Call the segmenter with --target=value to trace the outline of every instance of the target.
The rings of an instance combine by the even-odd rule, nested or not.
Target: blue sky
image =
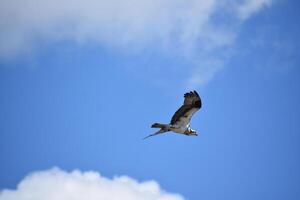
[[[300,124],[300,78],[299,5],[297,1],[267,0],[228,1],[221,3],[212,0],[202,1],[166,1],[162,3],[154,1],[124,1],[115,0],[110,3],[103,1],[91,1],[92,6],[81,2],[65,0],[58,7],[46,0],[38,5],[30,0],[21,5],[15,1],[1,1],[0,6],[0,40],[1,44],[0,51],[0,188],[4,191],[12,191],[11,200],[24,198],[17,186],[27,175],[40,171],[48,172],[56,166],[64,176],[74,176],[71,171],[77,169],[81,173],[91,170],[109,179],[124,175],[140,182],[154,180],[163,190],[173,194],[180,194],[180,199],[246,199],[300,199],[300,173]],[[183,101],[183,94],[191,89],[197,90],[202,97],[203,107],[192,119],[191,126],[200,133],[198,137],[190,137],[174,134],[166,134],[146,140],[140,140],[145,136],[154,132],[149,126],[155,122],[168,122],[173,114]],[[6,192],[1,192],[0,199],[5,199]],[[41,182],[46,180],[36,174]]]

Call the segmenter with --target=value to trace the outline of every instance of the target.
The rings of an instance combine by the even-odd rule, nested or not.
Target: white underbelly
[[[179,133],[183,133],[188,129],[189,125],[189,123],[182,122],[178,122],[172,126],[171,129],[173,132]]]

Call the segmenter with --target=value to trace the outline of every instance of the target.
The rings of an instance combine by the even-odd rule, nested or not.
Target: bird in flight
[[[201,99],[198,93],[195,90],[184,94],[184,102],[182,106],[176,111],[172,118],[170,123],[168,124],[155,123],[150,127],[153,128],[160,128],[160,130],[153,134],[149,135],[146,137],[144,139],[167,132],[172,131],[176,133],[183,134],[189,136],[196,136],[198,135],[196,131],[190,128],[190,121],[194,113],[198,111],[201,108],[202,104]]]

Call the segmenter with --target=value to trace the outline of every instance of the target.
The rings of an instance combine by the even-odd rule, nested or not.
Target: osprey
[[[202,103],[199,95],[195,90],[188,93],[184,94],[184,102],[182,106],[176,111],[171,120],[170,124],[167,124],[155,123],[150,127],[153,128],[160,128],[160,130],[159,131],[144,138],[145,139],[149,137],[164,133],[170,131],[172,131],[176,133],[183,134],[189,136],[197,136],[197,132],[194,130],[190,128],[190,121],[194,113],[198,111],[201,107]]]

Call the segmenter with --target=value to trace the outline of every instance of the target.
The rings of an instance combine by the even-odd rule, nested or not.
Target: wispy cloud
[[[247,19],[248,18],[253,14],[257,12],[261,9],[266,6],[270,6],[272,2],[272,0],[245,0],[243,4],[238,5],[237,8],[238,16],[243,20]]]
[[[153,181],[139,182],[127,176],[116,177],[112,179],[106,178],[95,172],[82,172],[78,170],[71,172],[66,172],[56,168],[44,171],[35,172],[24,178],[19,184],[16,190],[9,190],[7,189],[0,191],[0,200],[80,200],[99,200],[103,199],[110,200],[181,200],[185,198],[178,194],[167,193],[160,188],[157,182]]]
[[[104,0],[92,0],[84,2],[79,0],[45,0],[41,1],[29,0],[24,1],[12,0],[4,0],[0,2],[0,21],[1,27],[0,44],[0,56],[12,56],[32,47],[32,44],[39,40],[55,41],[60,40],[71,40],[81,43],[93,42],[102,45],[118,47],[130,47],[143,48],[154,43],[168,46],[175,42],[179,45],[190,45],[197,37],[202,27],[206,22],[214,10],[215,4],[215,0],[190,0],[186,1],[176,0],[168,0],[164,1],[152,0],[112,0],[108,1]]]
[[[270,5],[271,0],[241,0],[228,1],[204,0],[166,0],[162,1],[156,0],[109,0],[91,0],[87,1],[75,0],[45,0],[41,1],[31,0],[20,1],[16,0],[1,0],[0,5],[0,58],[13,58],[20,54],[31,52],[40,41],[47,41],[47,43],[66,40],[82,44],[91,42],[103,46],[124,49],[135,49],[135,51],[154,46],[163,52],[174,51],[185,59],[193,64],[189,84],[194,83],[203,84],[210,80],[223,66],[225,61],[222,52],[234,44],[237,33],[237,24],[240,25],[254,13],[258,11],[266,5]],[[220,63],[209,67],[211,69],[205,70],[209,66],[202,67],[204,63]]]

